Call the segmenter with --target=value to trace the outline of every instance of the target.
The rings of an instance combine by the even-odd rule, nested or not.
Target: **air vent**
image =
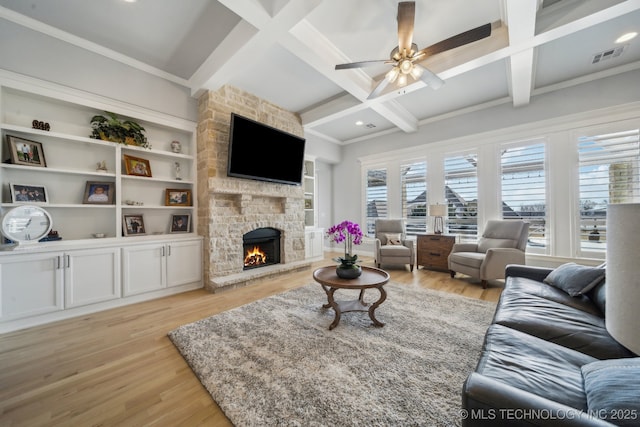
[[[628,45],[621,46],[606,50],[602,52],[595,54],[592,59],[592,65],[621,55]]]
[[[365,125],[365,127],[371,129],[376,127],[377,126],[372,123],[369,123]]]

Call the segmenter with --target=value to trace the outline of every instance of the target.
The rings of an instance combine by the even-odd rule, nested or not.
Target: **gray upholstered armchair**
[[[482,237],[475,243],[455,243],[448,258],[448,265],[452,279],[457,272],[481,279],[482,288],[487,287],[487,280],[494,279],[503,279],[505,275],[505,267],[509,264],[525,264],[525,253],[528,237],[529,223],[519,220],[489,220],[486,224]]]
[[[379,269],[382,264],[398,265],[401,264],[410,264],[410,271],[413,271],[415,257],[414,240],[406,240],[405,222],[401,219],[379,219],[375,221],[375,262]]]

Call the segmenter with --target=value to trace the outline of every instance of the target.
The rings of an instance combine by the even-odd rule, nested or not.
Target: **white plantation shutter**
[[[388,214],[387,169],[384,167],[379,169],[367,169],[366,207],[366,230],[362,230],[369,236],[375,236],[375,220],[379,218],[386,218]]]
[[[521,144],[503,149],[501,157],[501,175],[502,215],[503,219],[522,219],[530,223],[528,249],[538,248],[545,253],[549,242],[548,234],[546,228],[547,224],[546,207],[546,179],[545,144],[541,142],[530,142],[525,144]]]
[[[427,168],[426,161],[418,162],[400,165],[401,179],[402,211],[406,221],[406,230],[408,235],[413,235],[426,232],[427,222],[427,189],[426,176]]]
[[[579,207],[580,217],[578,234],[580,242],[579,246],[581,255],[594,255],[603,257],[606,251],[606,217],[608,204],[636,202],[640,199],[640,142],[638,129],[598,135],[579,137],[577,143],[579,162]]]
[[[445,188],[445,193],[448,207],[446,220],[449,232],[458,235],[461,242],[477,240],[477,210],[478,190],[477,167],[477,156],[473,154],[446,156],[444,162]]]

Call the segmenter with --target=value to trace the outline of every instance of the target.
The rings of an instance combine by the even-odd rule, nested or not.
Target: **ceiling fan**
[[[395,82],[400,87],[406,86],[409,75],[415,80],[420,79],[432,88],[437,90],[445,82],[434,73],[418,64],[429,57],[442,52],[462,46],[487,37],[491,34],[491,24],[489,23],[454,36],[420,50],[416,44],[412,42],[413,37],[415,14],[415,1],[398,2],[397,20],[398,24],[398,46],[392,50],[388,60],[377,60],[363,61],[336,65],[334,69],[339,70],[357,68],[383,63],[392,64],[392,68],[376,86],[367,99],[378,97],[388,85]]]

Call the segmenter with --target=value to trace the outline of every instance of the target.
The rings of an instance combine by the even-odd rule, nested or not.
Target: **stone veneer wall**
[[[305,258],[304,238],[304,196],[302,187],[227,177],[227,161],[231,112],[233,112],[298,136],[304,135],[300,119],[297,115],[234,87],[225,86],[214,92],[207,92],[200,97],[197,138],[198,212],[198,234],[204,236],[204,273],[205,287],[213,291],[239,283],[244,284],[262,270],[273,271],[272,266],[243,271],[242,235],[256,228],[273,227],[282,232],[281,253],[281,265],[295,265]]]

